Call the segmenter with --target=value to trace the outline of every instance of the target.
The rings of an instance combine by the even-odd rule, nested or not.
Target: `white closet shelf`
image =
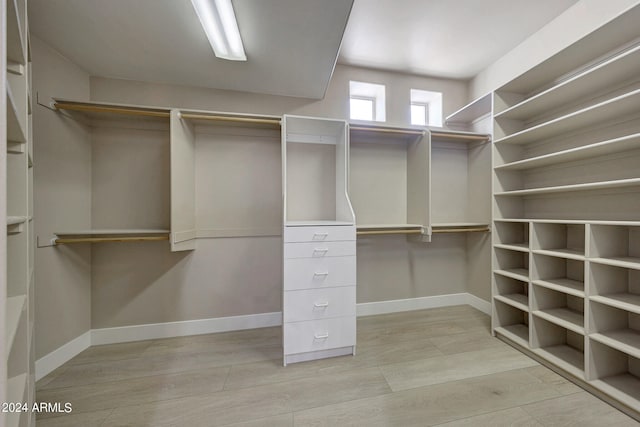
[[[431,136],[432,140],[440,141],[445,142],[470,143],[475,142],[487,142],[491,141],[491,135],[473,132],[460,131],[456,131],[444,129],[429,129]]]
[[[582,282],[566,278],[553,278],[549,279],[540,279],[531,281],[533,284],[542,287],[578,297],[583,298],[585,297],[584,287],[584,283]]]
[[[591,296],[589,300],[638,314],[640,314],[640,295],[628,293],[615,293],[617,294],[597,295]]]
[[[8,379],[7,384],[7,402],[18,402],[25,403],[25,393],[27,390],[28,377],[27,373],[23,373]],[[21,424],[19,419],[22,417],[28,416],[30,412],[13,412],[7,413],[6,426],[9,427],[17,427]]]
[[[533,314],[538,317],[557,325],[582,335],[585,333],[584,326],[584,314],[569,308],[564,307],[562,308],[557,308],[538,310],[533,311]]]
[[[490,227],[488,223],[482,223],[463,222],[459,223],[432,223],[432,233],[452,233],[475,232],[490,232]]]
[[[584,378],[584,353],[574,348],[567,345],[558,345],[542,348],[532,349],[533,352],[548,360],[576,377],[580,378]]]
[[[640,331],[629,329],[621,329],[617,330],[603,332],[592,334],[588,337],[610,347],[625,353],[636,358],[640,358]]]
[[[524,120],[540,115],[564,103],[567,104],[606,88],[637,77],[637,65],[640,61],[640,46],[636,45],[624,52],[583,71],[548,89],[528,98],[496,115],[495,118],[504,118]]]
[[[590,258],[589,260],[592,262],[602,264],[639,270],[640,268],[640,258],[634,257],[599,257],[597,258]]]
[[[491,113],[491,92],[470,103],[446,117],[445,122],[447,125],[466,124],[470,123],[477,119],[485,116]]]
[[[515,279],[520,281],[527,282],[529,281],[529,270],[522,268],[515,268],[513,269],[504,269],[494,270],[494,273],[507,277]]]
[[[529,310],[528,301],[528,297],[523,294],[513,293],[515,294],[494,295],[494,299],[516,308],[523,311],[528,312]]]
[[[530,347],[529,346],[529,329],[527,325],[521,324],[516,324],[518,325],[513,325],[497,327],[493,330],[497,333],[526,348]]]
[[[26,143],[26,139],[25,124],[19,119],[23,116],[18,111],[10,85],[6,84],[7,93],[6,94],[7,126],[7,141],[19,143]]]
[[[584,250],[564,249],[535,249],[531,251],[535,254],[543,255],[568,259],[579,260],[585,260]]]
[[[364,133],[368,134],[372,133],[391,134],[410,136],[422,136],[426,134],[426,130],[424,128],[412,127],[408,127],[386,126],[364,123],[351,122],[349,125],[349,129],[351,133]]]
[[[7,333],[5,337],[6,347],[6,354],[8,355],[13,344],[22,315],[26,306],[26,295],[20,295],[7,298],[6,305],[6,329]]]
[[[640,378],[628,373],[603,378],[590,382],[600,390],[631,408],[637,408],[640,400]]]
[[[494,247],[497,248],[515,251],[525,252],[529,252],[529,245],[526,243],[514,243],[512,244],[494,244]]]
[[[553,153],[504,164],[495,167],[494,169],[499,171],[504,170],[525,170],[591,158],[640,148],[640,133],[629,135],[579,147],[560,151]]]
[[[166,229],[130,229],[126,230],[112,229],[95,229],[93,230],[79,230],[59,232],[54,232],[56,237],[52,240],[53,245],[79,243],[98,243],[113,242],[156,241],[165,241],[169,240],[169,235],[170,231]]]
[[[24,229],[24,225],[30,218],[26,216],[7,216],[7,234],[14,234],[22,232]]]
[[[286,227],[296,227],[319,226],[352,226],[355,224],[351,221],[346,221],[324,220],[298,220],[296,221],[287,221],[285,224]]]
[[[163,108],[142,106],[121,104],[116,104],[92,102],[81,102],[54,98],[53,108],[60,110],[64,110],[80,112],[90,117],[100,117],[101,115],[108,114],[143,117],[169,120],[170,116],[170,110]]]
[[[495,193],[495,196],[526,196],[579,191],[583,191],[618,188],[636,186],[640,186],[640,178],[632,178],[626,179],[616,180],[597,182],[546,187],[517,190],[513,190]]]
[[[24,46],[25,46],[21,25],[17,0],[7,0],[6,33],[6,49],[7,61],[25,65],[26,59]]]
[[[632,113],[640,108],[640,88],[630,92],[562,116],[506,136],[495,141],[495,143],[524,144],[547,138],[604,122]]]
[[[196,124],[201,124],[212,125],[210,124],[236,125],[244,127],[251,126],[280,128],[282,123],[281,117],[268,115],[241,114],[222,112],[216,112],[197,110],[180,110],[179,117],[183,119],[192,121]]]

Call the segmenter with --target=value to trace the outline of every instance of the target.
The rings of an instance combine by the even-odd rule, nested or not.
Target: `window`
[[[350,118],[353,120],[362,120],[383,122],[386,120],[385,105],[385,85],[354,81],[350,81]]]
[[[442,127],[443,120],[442,111],[443,98],[441,92],[437,92],[413,89],[411,89],[410,95],[411,101],[410,108],[411,124],[416,125],[425,125],[437,127]]]

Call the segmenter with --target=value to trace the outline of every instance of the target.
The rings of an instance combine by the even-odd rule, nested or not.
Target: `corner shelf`
[[[478,98],[455,112],[446,117],[445,122],[449,126],[466,125],[484,117],[491,113],[492,103],[492,93],[487,94]]]
[[[7,216],[7,234],[14,234],[19,233],[24,231],[24,225],[28,220],[29,218],[25,216]]]

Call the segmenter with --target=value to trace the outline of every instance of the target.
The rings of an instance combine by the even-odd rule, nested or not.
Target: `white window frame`
[[[356,81],[349,81],[349,99],[361,99],[374,100],[373,107],[373,121],[378,122],[382,122],[386,121],[386,99],[385,95],[386,89],[385,85],[380,84]],[[349,113],[350,119],[351,117],[351,113]]]
[[[435,127],[443,127],[443,96],[442,92],[431,91],[416,89],[411,89],[410,94],[410,105],[424,105],[428,108],[425,109],[426,115],[425,120],[426,126]],[[411,123],[411,112],[409,109],[409,118]]]

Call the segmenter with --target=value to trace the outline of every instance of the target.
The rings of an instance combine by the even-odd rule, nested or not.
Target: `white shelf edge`
[[[552,282],[550,280],[561,280],[559,279],[537,279],[532,281],[532,284],[567,294],[582,298],[585,298],[585,294],[584,290],[580,290],[564,285]],[[584,282],[582,285],[582,289],[584,289]],[[576,281],[575,281],[577,283],[581,283]]]
[[[528,253],[530,252],[528,245],[524,244],[494,244],[495,249],[496,248],[515,251],[523,252]]]
[[[640,148],[640,132],[629,135],[583,146],[560,151],[504,164],[493,168],[498,171],[507,170],[526,170],[572,161],[587,159],[597,155],[628,151],[633,149]],[[607,146],[611,149],[606,150]]]
[[[566,220],[546,219],[524,218],[520,219],[516,218],[511,219],[507,218],[505,219],[495,219],[494,222],[519,223],[527,223],[534,222],[532,223],[559,224],[574,224],[583,225],[587,224],[598,225],[608,225],[631,226],[640,226],[640,222],[636,221],[620,221],[612,220],[614,221],[600,220]]]
[[[635,304],[608,297],[607,295],[594,295],[589,297],[590,301],[593,301],[605,305],[627,311],[637,314],[640,314],[640,305]]]
[[[615,338],[608,335],[609,334],[619,332],[617,331],[605,331],[605,332],[590,334],[589,337],[594,340],[602,344],[622,352],[633,357],[640,359],[640,345],[634,345],[628,343]],[[638,338],[636,339],[640,342],[640,332],[637,332]]]
[[[520,120],[527,119],[516,113],[524,109],[531,109],[538,104],[543,104],[545,99],[550,96],[557,96],[568,89],[570,89],[578,83],[584,84],[585,80],[592,79],[596,76],[598,72],[606,71],[606,68],[626,60],[640,53],[640,45],[625,51],[593,66],[553,86],[506,109],[495,115],[496,118],[504,118]],[[599,87],[605,87],[609,84],[613,84],[619,81],[618,75],[605,78],[605,84],[600,83]],[[588,96],[589,92],[575,97],[571,97],[571,101],[576,100],[583,96]],[[534,117],[542,112],[540,111],[528,114],[533,114],[526,117]],[[538,107],[538,110],[544,111],[544,108]],[[609,72],[609,75],[614,74]]]
[[[536,188],[521,190],[515,190],[496,193],[493,195],[501,197],[523,196],[549,194],[576,191],[584,191],[635,186],[640,186],[640,178],[631,178],[629,179],[625,179],[588,183],[557,186]]]
[[[19,324],[26,305],[26,296],[23,295],[16,296],[7,298],[6,307],[6,316],[7,334],[5,339],[6,343],[7,355],[9,354],[14,342]]]
[[[573,260],[584,261],[586,258],[584,254],[579,254],[572,251],[559,249],[555,250],[551,249],[533,249],[532,253],[539,255],[541,255],[553,257]]]
[[[421,229],[424,225],[416,224],[357,224],[356,226],[358,230],[382,229]]]
[[[621,259],[610,258],[598,257],[588,258],[589,261],[594,263],[607,265],[620,267],[632,269],[636,270],[640,270],[640,262],[628,261]]]
[[[26,216],[7,216],[7,226],[26,223],[25,222],[29,219]]]
[[[524,275],[523,274],[511,271],[502,269],[497,269],[493,271],[493,272],[500,275],[518,280],[524,282],[529,282],[529,277]]]
[[[510,294],[506,295],[494,295],[494,299],[504,303],[520,310],[528,313],[529,309],[528,304],[525,304],[517,299],[510,296],[515,295],[519,295],[521,294]],[[525,299],[527,297],[523,295],[522,295]]]
[[[492,93],[490,92],[485,95],[478,98],[459,109],[445,118],[445,124],[468,124],[479,118],[487,115],[491,113],[491,101]]]
[[[489,226],[489,222],[452,222],[450,223],[432,223],[432,227],[435,228],[441,228],[462,227],[484,227]]]
[[[550,362],[578,378],[584,379],[584,354],[577,350],[567,345],[560,345],[558,346],[552,346],[548,347],[531,349],[535,354]],[[567,361],[566,358],[567,357],[576,359],[573,361]],[[577,359],[579,355],[583,356],[581,362]],[[565,353],[565,357],[559,356],[559,353]]]
[[[524,347],[529,349],[529,340],[528,342],[529,329],[527,325],[521,324],[515,325],[501,326],[494,328],[495,332]],[[526,330],[527,339],[524,338],[520,333],[524,331]]]
[[[356,224],[352,221],[343,221],[321,220],[309,220],[307,221],[301,220],[299,221],[288,221],[283,225],[286,227],[292,227],[315,226],[352,226]]]
[[[152,234],[167,234],[171,231],[168,229],[95,229],[91,230],[71,230],[56,232],[53,233],[58,236],[80,236],[103,235],[129,235]]]
[[[609,114],[616,116],[634,111],[640,102],[633,98],[640,96],[640,88],[632,91],[578,110],[570,113],[508,135],[494,141],[497,144],[505,143],[516,144],[525,144],[533,141],[537,138],[543,138],[547,132],[564,124],[575,122],[579,123],[579,119],[589,122],[590,115],[594,115],[597,119],[602,121],[607,120],[609,116],[599,111],[604,110]],[[636,102],[629,106],[627,111],[611,111],[605,107],[618,104],[619,107],[630,100]],[[562,133],[569,131],[574,126],[568,126],[567,128],[560,131]],[[574,127],[580,127],[578,124]]]
[[[21,116],[17,110],[15,103],[13,94],[10,86],[7,82],[6,87],[6,99],[7,103],[6,107],[7,113],[7,141],[16,142],[16,143],[25,144],[26,142],[25,124],[21,122],[20,118]]]
[[[570,330],[581,335],[585,335],[584,322],[584,316],[582,322],[582,326],[573,322],[559,317],[547,311],[554,310],[558,311],[563,309],[544,309],[542,310],[533,310],[532,313],[533,315],[538,317],[563,328]],[[567,312],[572,310],[566,309]]]

